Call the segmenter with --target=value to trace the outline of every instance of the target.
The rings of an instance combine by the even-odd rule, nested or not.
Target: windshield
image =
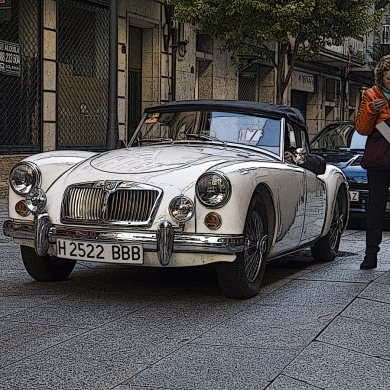
[[[354,131],[350,145],[350,149],[357,150],[364,150],[365,148],[367,137],[358,133],[357,131]]]
[[[338,150],[341,148],[350,148],[351,146],[352,137],[355,131],[353,123],[343,123],[341,124],[333,124],[329,125],[322,130],[313,140],[311,144],[311,150],[320,150],[324,149],[329,150]]]
[[[135,139],[133,145],[143,146],[155,142],[183,142],[196,141],[230,143],[234,143],[264,149],[273,153],[279,155],[280,151],[282,124],[281,120],[259,116],[229,112],[209,111],[173,111],[171,112],[157,112],[149,113],[143,122]]]

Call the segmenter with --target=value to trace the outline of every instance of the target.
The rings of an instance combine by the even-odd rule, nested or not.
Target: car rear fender
[[[344,174],[340,169],[329,164],[328,163],[326,172],[318,177],[323,177],[326,184],[327,198],[326,213],[326,217],[324,223],[323,230],[321,236],[325,236],[328,232],[330,228],[332,221],[332,215],[336,200],[338,195],[340,198],[341,204],[343,215],[344,213],[343,231],[345,230],[348,223],[349,215],[349,205],[348,184]]]

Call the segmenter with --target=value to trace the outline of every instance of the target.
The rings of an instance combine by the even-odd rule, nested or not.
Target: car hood
[[[349,183],[367,183],[367,171],[359,165],[350,165],[352,166],[347,166],[343,168],[342,169]]]
[[[50,193],[50,203],[47,210],[59,208],[63,195],[63,190],[70,185],[87,182],[93,182],[110,180],[115,181],[126,181],[159,187],[172,194],[184,193],[194,186],[200,175],[208,170],[214,169],[223,170],[238,170],[243,167],[247,170],[248,165],[255,161],[259,162],[270,162],[275,160],[265,154],[247,149],[216,147],[206,145],[198,146],[185,146],[168,145],[156,147],[150,146],[137,148],[119,149],[106,152],[91,157],[66,172],[48,187],[43,189]]]
[[[361,167],[360,163],[363,155],[363,151],[343,151],[341,152],[337,152],[331,153],[327,152],[319,153],[326,161],[329,164],[335,165],[341,169],[344,173],[347,178],[348,182],[353,183],[367,183],[367,173],[365,169]]]
[[[313,151],[313,153],[321,156],[325,159],[328,164],[334,165],[342,169],[352,164],[355,164],[355,160],[360,165],[360,160],[363,154],[363,151],[353,151],[347,150],[349,151],[324,151],[319,152]]]
[[[202,146],[204,147],[169,146],[164,147],[147,147],[123,149],[107,152],[91,158],[89,162],[91,167],[102,172],[118,174],[119,173],[128,174],[149,173],[176,170],[185,168],[194,165],[199,165],[204,164],[211,166],[233,160],[235,161],[240,160],[260,159],[270,161],[271,157],[254,152],[230,148]]]

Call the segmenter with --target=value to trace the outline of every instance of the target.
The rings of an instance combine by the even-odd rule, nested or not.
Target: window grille
[[[58,65],[57,116],[57,149],[82,149],[105,150],[108,116],[109,48],[109,11],[107,7],[94,3],[71,0],[57,0],[58,16]]]
[[[325,100],[330,102],[334,102],[336,98],[336,92],[337,94],[336,87],[336,80],[332,78],[327,78],[326,81],[326,87],[325,96]]]
[[[390,44],[390,25],[383,25],[382,28],[382,44]]]
[[[41,63],[41,1],[35,0],[12,0],[11,18],[0,22],[0,40],[1,44],[0,55],[0,153],[25,153],[41,151],[41,112],[42,108]]]
[[[257,101],[257,93],[258,77],[258,73],[240,73],[238,83],[238,99],[248,101]]]

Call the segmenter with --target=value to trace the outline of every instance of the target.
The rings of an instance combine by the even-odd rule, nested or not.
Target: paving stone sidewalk
[[[267,268],[264,286],[256,297],[247,301],[229,300],[219,290],[214,267],[203,267],[183,269],[135,268],[79,262],[67,281],[56,283],[35,282],[24,269],[18,247],[0,230],[0,389],[41,389],[45,390],[90,389],[138,390],[145,389],[228,389],[307,390],[390,389],[390,232],[385,232],[377,269],[369,271],[358,270],[363,257],[365,231],[347,230],[342,239],[339,256],[331,263],[315,263],[307,249],[273,262]],[[0,225],[7,217],[7,199],[0,199]]]

